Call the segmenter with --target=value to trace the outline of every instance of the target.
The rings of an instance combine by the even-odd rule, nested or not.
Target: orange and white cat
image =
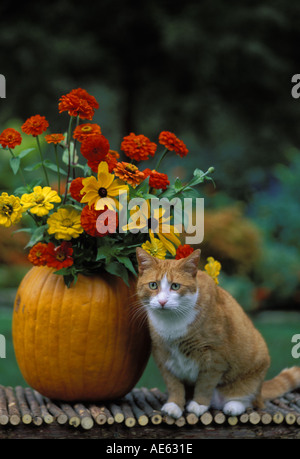
[[[265,341],[241,307],[230,294],[216,284],[208,274],[198,269],[200,250],[196,250],[186,258],[178,260],[160,260],[151,256],[144,249],[137,248],[137,257],[139,268],[139,276],[137,286],[137,293],[147,313],[152,341],[152,350],[154,358],[163,376],[168,392],[168,399],[161,410],[170,416],[177,418],[181,416],[184,409],[199,416],[212,407],[223,410],[227,415],[239,415],[249,407],[263,407],[264,400],[277,397],[288,391],[300,386],[300,366],[284,370],[276,377],[269,381],[263,381],[271,361]],[[192,396],[189,401],[186,396],[192,388]]]

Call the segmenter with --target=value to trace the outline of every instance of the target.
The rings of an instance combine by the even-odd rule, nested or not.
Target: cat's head
[[[179,260],[161,260],[153,257],[141,248],[137,248],[136,252],[139,270],[139,275],[137,287],[137,293],[142,302],[146,307],[148,312],[156,312],[165,314],[166,311],[175,312],[194,307],[197,297],[197,278],[198,266],[200,255],[200,249],[196,250],[187,257]]]

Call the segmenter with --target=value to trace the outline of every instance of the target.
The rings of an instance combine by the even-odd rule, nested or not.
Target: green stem
[[[159,160],[158,159],[158,163],[156,165],[155,170],[158,171],[158,169],[162,161],[165,157],[169,151],[167,148],[163,151],[163,152]]]
[[[66,202],[67,198],[69,181],[71,169],[71,152],[70,148],[71,144],[71,138],[73,117],[72,115],[70,118],[68,130],[68,136],[67,140],[68,146],[68,166],[66,184],[64,200],[64,205]]]
[[[44,172],[45,177],[47,186],[50,186],[50,184],[46,168],[45,168],[43,156],[40,144],[39,138],[37,135],[36,138],[39,152],[41,159],[42,165]]]
[[[57,144],[54,145],[55,150],[55,154],[57,167],[58,181],[58,191],[59,195],[61,195],[60,184],[61,179],[60,176],[60,171],[58,155],[57,148]]]
[[[76,151],[76,142],[77,142],[76,138],[74,142],[73,155],[72,163],[73,167],[73,179],[77,178],[76,177],[75,165]],[[80,120],[79,116],[77,116],[76,123],[76,128],[79,124],[79,120]]]

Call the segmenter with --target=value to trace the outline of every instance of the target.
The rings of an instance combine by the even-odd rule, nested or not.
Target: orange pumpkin
[[[122,279],[107,273],[97,276],[79,276],[76,284],[70,288],[66,288],[62,276],[53,274],[53,269],[46,267],[34,267],[26,274],[19,287],[15,300],[13,316],[13,340],[16,358],[23,377],[29,385],[47,397],[69,401],[82,400],[100,400],[111,399],[123,396],[136,385],[147,363],[150,352],[150,341],[148,329],[144,320],[136,319],[132,304],[135,304],[135,281],[131,280],[130,288],[126,286]]]

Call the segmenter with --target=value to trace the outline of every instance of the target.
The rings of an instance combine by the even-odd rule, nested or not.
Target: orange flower
[[[156,170],[152,170],[148,168],[143,171],[146,179],[149,175],[149,184],[151,188],[160,189],[161,189],[165,190],[170,184],[167,174],[157,172]]]
[[[75,117],[79,116],[79,118],[84,119],[92,120],[94,114],[94,110],[88,103],[85,99],[81,99],[77,96],[70,93],[62,96],[59,100],[60,100],[58,107],[60,113],[67,111],[69,115]]]
[[[19,132],[12,128],[7,128],[1,133],[0,138],[0,144],[1,144],[3,148],[7,147],[12,149],[21,144],[22,140],[21,134]]]
[[[68,94],[74,95],[85,101],[94,109],[98,109],[99,107],[99,105],[97,101],[94,96],[90,95],[87,91],[81,88],[76,88],[78,89],[74,89]]]
[[[86,233],[94,237],[102,237],[110,233],[115,233],[118,225],[118,217],[117,213],[108,209],[106,205],[103,210],[95,210],[94,206],[93,204],[90,208],[87,204],[82,210],[81,217],[81,225]],[[98,229],[101,230],[99,233]],[[103,215],[102,220],[101,215]]]
[[[182,157],[186,156],[188,154],[188,150],[185,145],[184,142],[179,139],[172,133],[168,131],[162,131],[159,136],[159,143],[160,143],[166,147],[169,151],[175,151],[175,153],[180,155]]]
[[[92,120],[94,113],[95,109],[99,109],[99,105],[94,96],[90,95],[86,90],[79,88],[73,90],[66,95],[63,95],[59,100],[59,104],[58,106],[59,110],[59,114],[66,110],[70,116],[80,117],[78,118]]]
[[[65,136],[62,134],[50,134],[45,136],[45,139],[48,144],[53,143],[53,144],[57,144],[61,142],[65,139]]]
[[[71,182],[69,190],[72,197],[74,199],[79,202],[80,202],[83,196],[84,195],[79,192],[82,190],[83,186],[82,181],[84,178],[85,177],[77,177]]]
[[[135,135],[134,133],[130,133],[128,136],[124,137],[121,145],[121,150],[130,158],[138,161],[143,160],[147,160],[149,156],[154,156],[157,148],[157,145],[149,140],[148,138],[143,135]]]
[[[39,242],[40,243],[38,243],[32,247],[28,255],[28,260],[33,264],[36,266],[45,266],[47,262],[48,251],[47,248],[47,244]]]
[[[45,131],[46,131],[49,125],[48,121],[46,120],[45,116],[36,115],[27,119],[21,128],[23,132],[29,135],[31,135],[35,137],[41,134]]]
[[[61,245],[57,247],[52,243],[48,243],[48,247],[47,248],[48,252],[47,259],[47,266],[52,267],[58,269],[65,268],[73,265],[74,261],[71,255],[73,254],[72,244],[64,240]]]
[[[190,245],[186,244],[185,245],[181,245],[177,247],[175,259],[180,259],[185,258],[191,254],[194,250]]]
[[[134,187],[142,181],[144,180],[145,176],[143,172],[139,171],[139,170],[135,165],[125,162],[121,162],[117,163],[114,169],[114,174],[121,179]]]
[[[94,135],[97,134],[101,134],[101,129],[99,125],[97,124],[85,123],[87,124],[82,124],[77,126],[74,131],[73,136],[76,139],[80,142],[81,142],[88,136]]]

